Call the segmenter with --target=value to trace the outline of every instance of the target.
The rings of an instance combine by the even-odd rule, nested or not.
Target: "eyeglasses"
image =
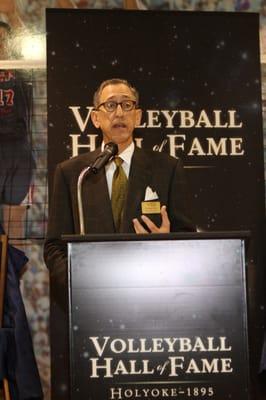
[[[134,109],[136,105],[136,101],[130,100],[124,100],[120,102],[112,101],[114,100],[110,100],[100,104],[97,108],[97,111],[102,105],[106,111],[109,112],[113,112],[117,109],[118,105],[120,105],[123,111],[126,112],[130,111]]]

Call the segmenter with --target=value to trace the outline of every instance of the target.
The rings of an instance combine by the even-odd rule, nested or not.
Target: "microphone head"
[[[91,165],[91,170],[94,174],[98,173],[99,170],[106,165],[109,160],[117,154],[118,154],[118,145],[112,142],[108,142],[104,147],[104,151],[98,155],[98,156],[95,160]]]
[[[104,146],[104,149],[108,151],[112,156],[114,156],[118,154],[118,145],[116,143],[110,142],[108,143]]]

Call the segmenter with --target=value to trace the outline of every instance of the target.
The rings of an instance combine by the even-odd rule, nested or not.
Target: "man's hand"
[[[157,227],[146,215],[142,215],[141,218],[142,220],[146,225],[149,229],[151,233],[169,233],[170,231],[170,223],[166,209],[166,206],[161,206],[161,211],[162,223],[160,227]],[[145,234],[149,233],[141,224],[138,220],[137,218],[133,219],[133,223],[135,231],[138,234]]]

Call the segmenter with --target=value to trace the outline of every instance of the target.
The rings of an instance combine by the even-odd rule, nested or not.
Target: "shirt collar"
[[[134,150],[135,146],[133,141],[123,152],[119,154],[119,157],[123,159],[123,161],[129,165],[130,165]]]
[[[126,164],[130,165],[134,150],[135,146],[134,142],[132,142],[123,152],[119,154],[119,156]],[[104,149],[104,142],[102,142],[101,147],[102,152]]]

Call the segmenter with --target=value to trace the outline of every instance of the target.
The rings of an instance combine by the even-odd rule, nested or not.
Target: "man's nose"
[[[123,115],[124,111],[123,112],[122,105],[120,104],[118,104],[116,110],[116,115],[121,116],[119,115]]]

